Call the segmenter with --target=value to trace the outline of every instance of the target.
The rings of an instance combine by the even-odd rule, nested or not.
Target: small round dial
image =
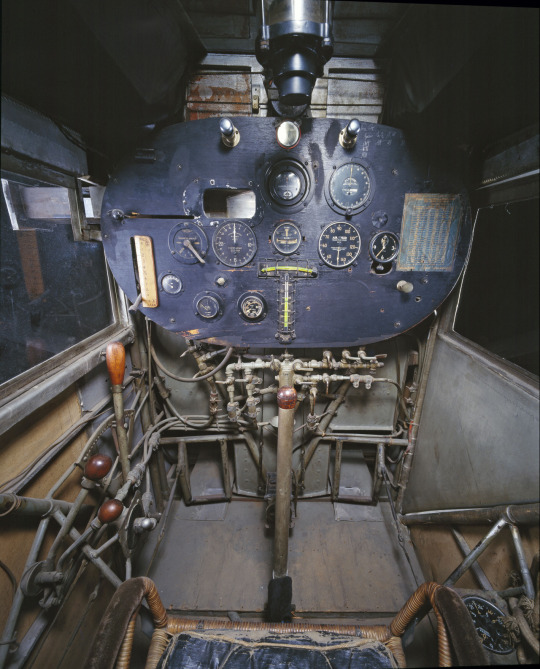
[[[227,221],[218,228],[213,238],[213,249],[218,259],[224,264],[231,267],[240,267],[249,263],[253,258],[257,250],[257,244],[255,235],[252,230],[247,224],[237,221]]]
[[[219,314],[221,310],[221,306],[218,298],[210,294],[204,294],[196,297],[194,303],[195,311],[198,316],[208,320],[216,318]]]
[[[169,235],[169,248],[174,257],[179,261],[186,264],[204,263],[204,258],[208,249],[208,239],[203,229],[192,223],[181,223],[173,227]]]
[[[332,203],[340,209],[345,211],[358,209],[367,203],[370,197],[372,189],[372,185],[370,177],[367,170],[361,165],[357,163],[347,163],[337,168],[331,177],[329,185],[329,192]]]
[[[238,303],[239,314],[246,320],[252,322],[262,320],[266,315],[267,308],[266,303],[261,296],[253,293],[247,293],[240,296]]]
[[[357,257],[360,251],[361,242],[358,230],[351,224],[347,222],[339,222],[337,223],[332,223],[324,228],[319,239],[319,253],[324,263],[333,268],[341,268],[351,265]]]
[[[161,289],[166,293],[170,295],[176,295],[180,293],[182,289],[182,283],[179,277],[172,273],[167,273],[161,277],[160,283],[161,285]]]
[[[504,613],[496,606],[483,598],[475,596],[464,597],[463,600],[471,616],[475,628],[483,646],[492,652],[500,654],[506,654],[510,653],[514,650],[504,624]]]
[[[392,261],[397,255],[399,248],[399,242],[397,237],[394,233],[388,232],[381,232],[374,236],[370,244],[370,254],[374,261],[378,261],[383,263]]]
[[[269,195],[275,203],[282,206],[291,206],[300,203],[305,197],[307,193],[309,183],[307,174],[301,165],[291,160],[279,161],[270,171],[267,182]]]
[[[298,227],[291,221],[285,221],[276,227],[272,235],[272,242],[277,251],[285,255],[289,255],[295,252],[299,248],[301,241],[301,233]]]

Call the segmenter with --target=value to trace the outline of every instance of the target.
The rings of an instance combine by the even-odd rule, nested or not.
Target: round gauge
[[[208,249],[208,239],[203,229],[192,223],[181,223],[173,227],[169,235],[169,248],[174,257],[179,261],[186,264],[205,263],[204,258]]]
[[[194,305],[196,314],[201,317],[208,320],[216,318],[220,313],[221,307],[218,297],[211,294],[203,294],[196,297],[194,301]]]
[[[257,250],[257,244],[255,235],[251,228],[245,223],[237,221],[227,221],[217,229],[213,238],[213,249],[218,259],[224,264],[231,267],[240,267],[249,263],[253,258]]]
[[[383,263],[392,261],[397,255],[399,248],[399,242],[397,237],[394,233],[388,232],[380,232],[374,236],[370,243],[370,254],[373,260]]]
[[[366,168],[357,163],[346,163],[335,170],[330,179],[329,186],[329,192],[332,203],[340,209],[346,211],[358,209],[367,204],[372,193],[372,185],[370,177]]]
[[[252,293],[246,293],[241,295],[238,301],[238,307],[239,313],[245,320],[253,322],[261,320],[266,316],[267,308],[266,303],[260,295]]]
[[[182,289],[182,283],[179,277],[172,273],[167,273],[162,276],[160,281],[161,289],[166,293],[170,295],[176,295],[180,293]]]
[[[510,653],[514,650],[504,624],[504,620],[505,614],[496,606],[482,597],[474,596],[464,597],[463,601],[467,608],[471,616],[475,628],[479,636],[483,646],[490,651],[499,654],[506,654]]]
[[[272,243],[277,251],[285,255],[289,255],[295,252],[299,248],[301,241],[301,233],[298,227],[291,221],[285,221],[276,227],[272,235]]]
[[[319,253],[324,263],[333,268],[341,268],[351,265],[357,257],[360,251],[361,242],[359,232],[352,224],[345,222],[337,222],[326,226],[322,232],[319,239]]]
[[[276,129],[276,137],[278,144],[284,148],[292,148],[298,144],[300,137],[300,129],[298,125],[292,121],[286,120],[279,124]]]
[[[268,191],[273,201],[278,204],[284,206],[289,206],[297,204],[303,200],[307,193],[309,183],[307,174],[303,168],[297,163],[293,161],[279,161],[270,171],[268,177]]]

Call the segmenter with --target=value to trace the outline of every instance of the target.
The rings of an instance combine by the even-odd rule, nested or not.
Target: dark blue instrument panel
[[[454,287],[467,257],[472,233],[468,199],[458,178],[447,168],[421,160],[399,129],[363,122],[354,148],[343,148],[338,138],[347,121],[331,119],[301,119],[299,143],[288,150],[278,143],[276,134],[282,118],[232,118],[241,137],[237,145],[229,149],[222,141],[217,117],[175,125],[163,130],[119,167],[106,189],[102,207],[102,236],[107,259],[117,281],[132,303],[143,293],[142,312],[161,326],[190,338],[243,346],[329,346],[365,344],[390,338],[413,327],[436,309]],[[146,299],[148,290],[156,299]]]

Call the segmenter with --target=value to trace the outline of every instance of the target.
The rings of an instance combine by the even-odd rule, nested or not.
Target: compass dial
[[[329,192],[332,203],[342,210],[349,211],[355,210],[360,208],[367,203],[372,191],[372,185],[370,177],[367,170],[361,165],[357,163],[348,163],[337,168],[331,177],[329,185]]]
[[[213,239],[213,248],[217,258],[224,264],[231,267],[240,267],[249,263],[253,258],[257,250],[257,244],[255,235],[252,230],[247,224],[237,221],[229,221],[224,223],[217,229]]]
[[[291,221],[285,221],[276,227],[272,235],[272,242],[277,251],[285,255],[289,255],[295,252],[299,248],[301,241],[301,233],[298,227]]]
[[[309,187],[309,179],[306,171],[301,164],[291,160],[285,160],[277,162],[268,173],[267,186],[269,195],[274,203],[283,207],[288,207],[299,204],[307,195]]]
[[[482,645],[490,651],[499,654],[508,654],[514,650],[504,624],[504,614],[500,609],[490,602],[481,597],[474,596],[464,597],[463,600],[471,616],[475,628],[480,638]]]
[[[370,254],[374,261],[378,261],[383,263],[392,261],[397,255],[399,248],[399,242],[397,237],[394,233],[388,232],[381,232],[374,236],[370,244]]]
[[[357,257],[360,251],[361,242],[359,232],[352,224],[345,222],[338,222],[327,225],[320,235],[318,247],[320,256],[324,263],[333,268],[341,268],[351,265]]]

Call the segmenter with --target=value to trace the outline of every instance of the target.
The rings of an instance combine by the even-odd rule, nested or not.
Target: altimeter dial
[[[216,257],[224,264],[231,267],[240,267],[249,263],[255,255],[257,250],[257,244],[255,235],[251,228],[245,223],[238,221],[227,221],[217,229],[213,238],[213,247]]]
[[[349,266],[355,261],[360,251],[361,244],[360,235],[357,229],[352,224],[345,222],[340,222],[336,223],[332,223],[324,228],[319,238],[319,253],[324,263],[331,267],[336,269]]]

